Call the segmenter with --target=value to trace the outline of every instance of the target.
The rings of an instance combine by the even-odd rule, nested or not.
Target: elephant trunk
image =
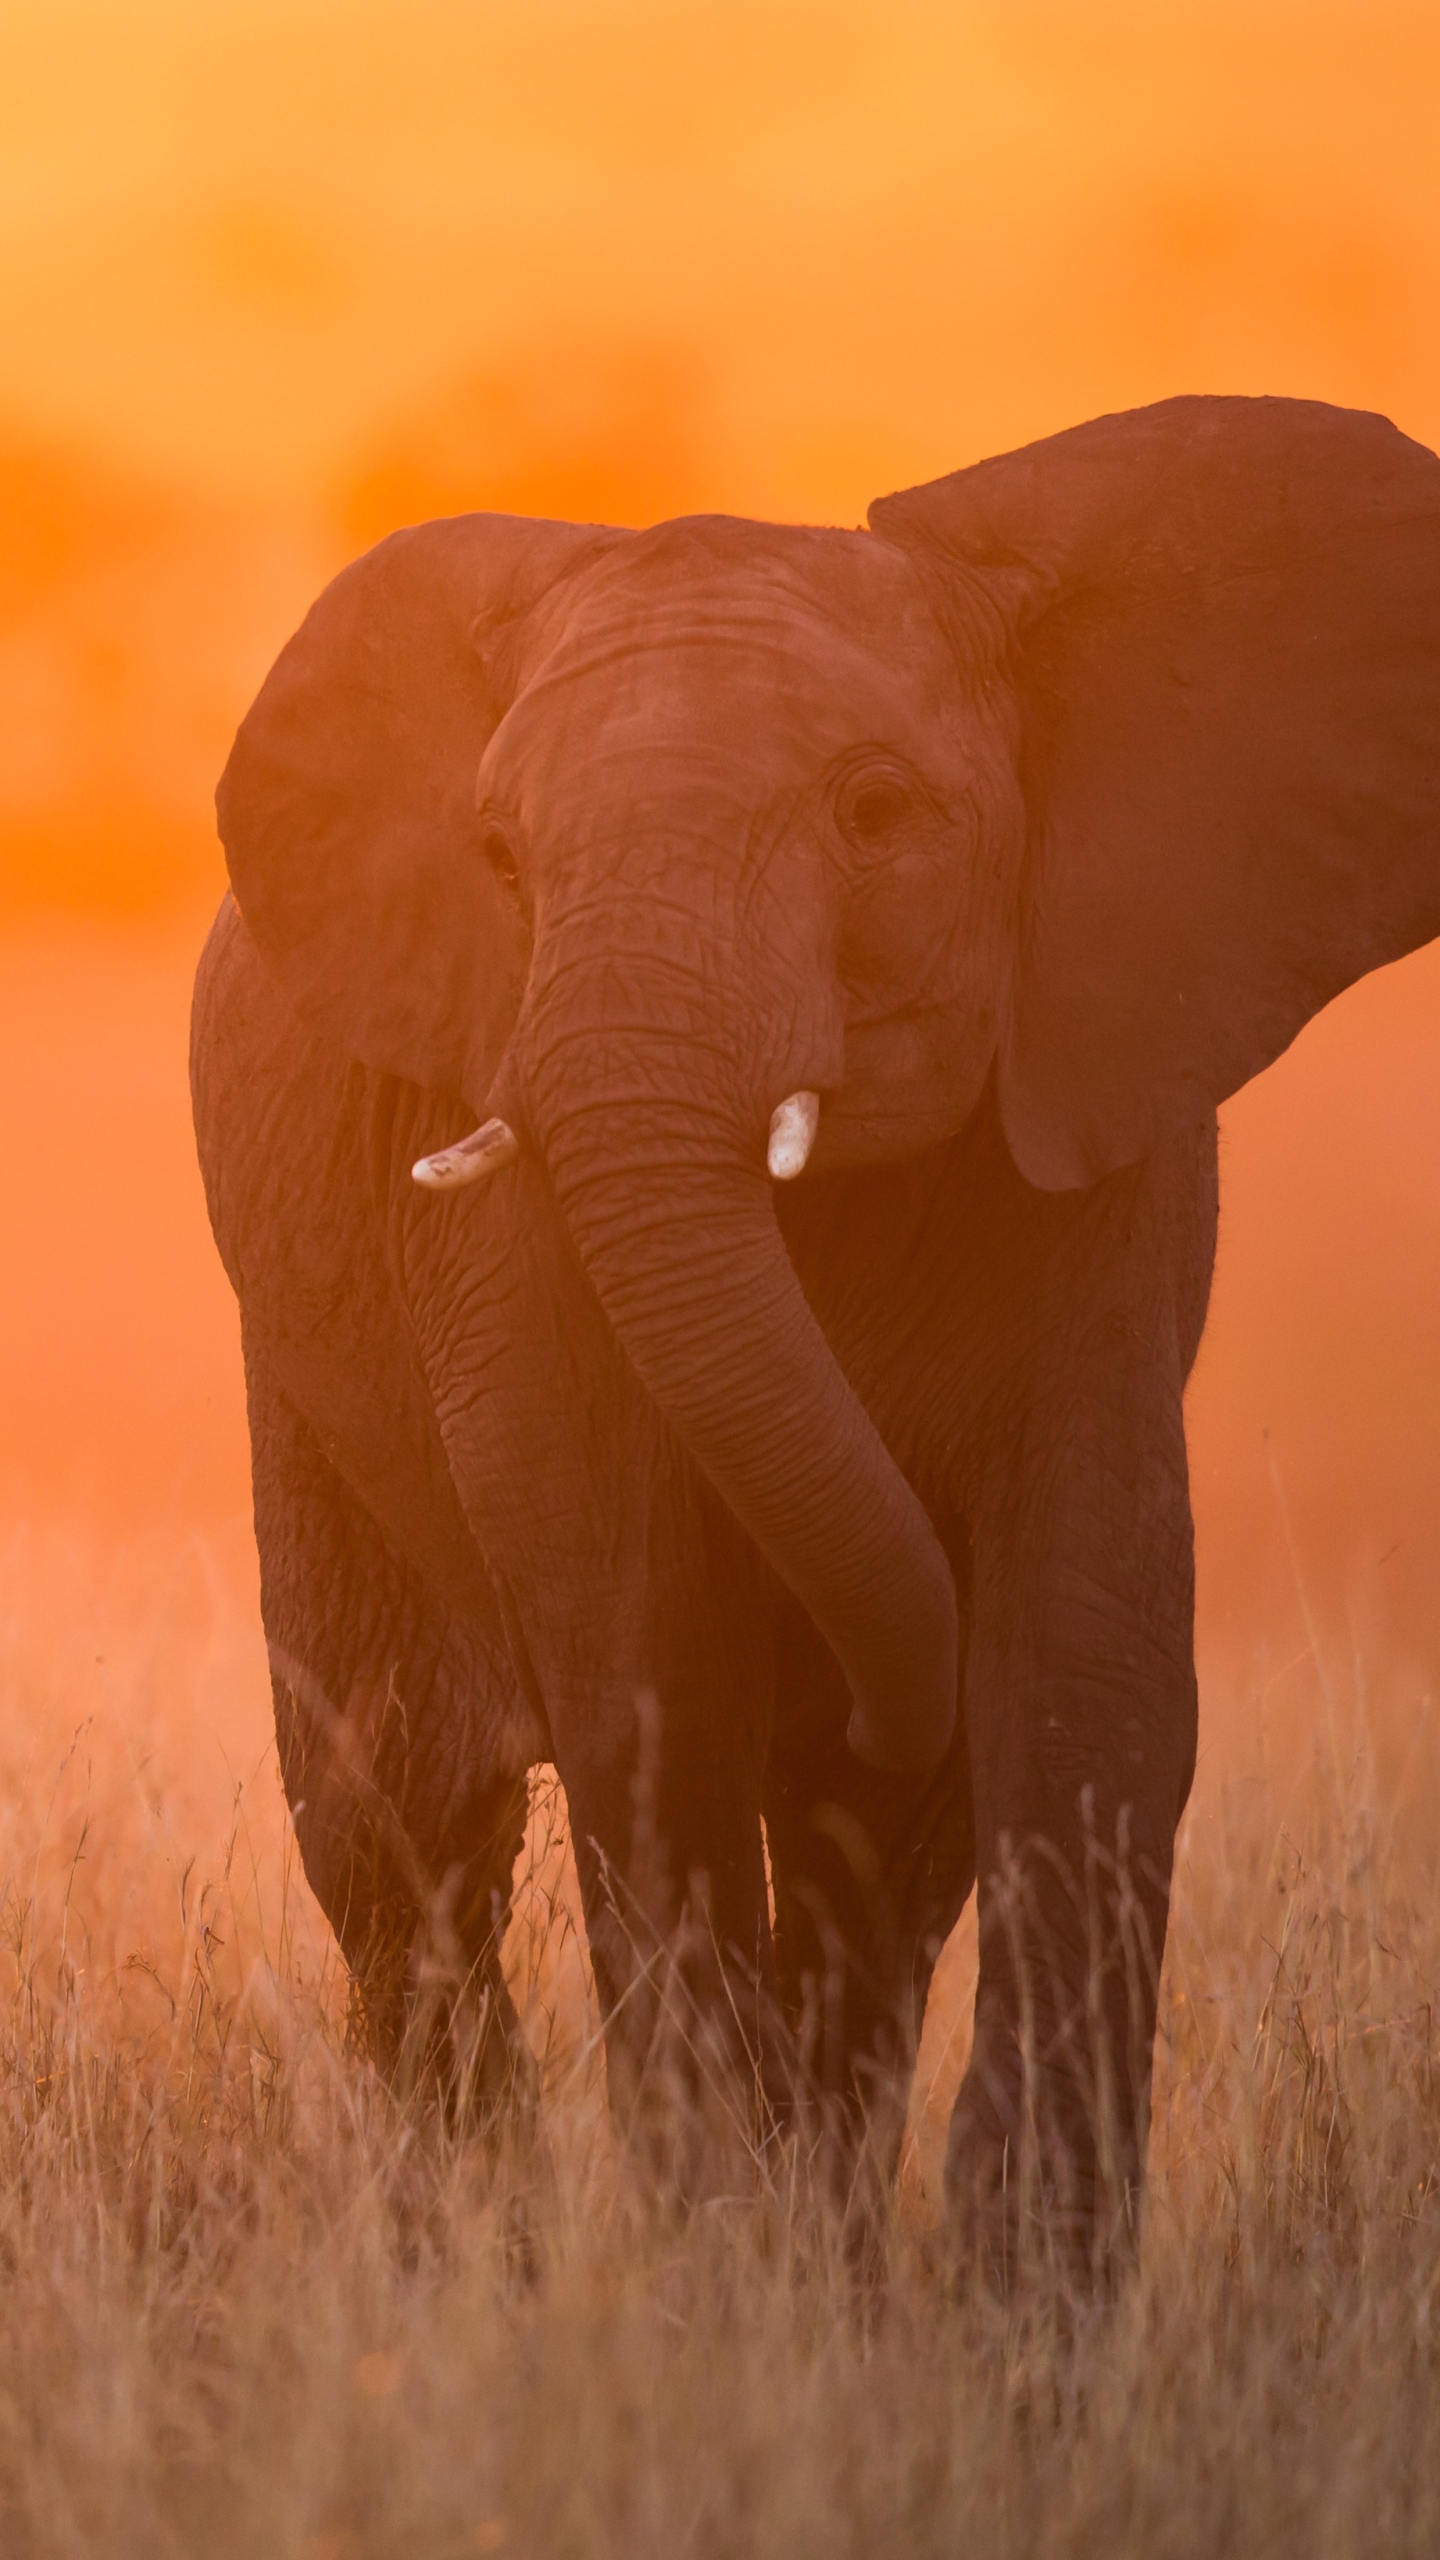
[[[613,958],[585,965],[583,993],[567,971],[564,1034],[547,1036],[543,995],[522,1032],[524,1101],[577,1249],[608,1318],[647,1390],[766,1558],[805,1607],[838,1658],[853,1696],[850,1740],[859,1757],[881,1767],[922,1770],[938,1762],[950,1739],[956,1710],[958,1633],[954,1582],[931,1523],[840,1369],[797,1281],[776,1222],[765,1160],[770,1112],[804,1077],[765,1084],[752,1039],[747,1067],[736,1075],[747,1042],[737,1007],[692,984],[681,1039],[648,1026],[635,974]],[[626,990],[629,1022],[616,1025],[616,987]]]

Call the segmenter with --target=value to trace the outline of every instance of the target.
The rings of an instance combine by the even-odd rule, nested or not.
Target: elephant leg
[[[1147,2140],[1151,2059],[1174,1841],[1194,1765],[1193,1556],[1178,1365],[1136,1327],[1109,1335],[1112,1353],[1054,1412],[1034,1412],[1015,1429],[980,1512],[968,1700],[979,1884],[979,1973],[973,2053],[950,2129],[946,2181],[961,2243],[1003,2278],[1038,2260],[1085,2285],[1103,2281],[1134,2227]]]
[[[860,1763],[846,1744],[848,1698],[837,1664],[797,1608],[789,1610],[782,1624],[776,1737],[767,1780],[765,1814],[774,1888],[776,1956],[781,2001],[798,2037],[803,2084],[819,2096],[828,2164],[841,2189],[889,2183],[896,2167],[931,1974],[974,1882],[974,1823],[967,1741],[963,1716],[941,1767],[924,1775],[879,1772]],[[964,1557],[956,1550],[957,1586],[964,1600]]]
[[[338,1939],[352,1976],[368,2040],[388,2075],[438,2077],[452,2102],[489,2101],[529,2081],[532,2068],[499,1960],[528,1802],[525,1771],[498,1766],[480,1726],[511,1677],[483,1636],[437,1601],[421,1574],[392,1550],[254,1344],[246,1341],[255,1520],[281,1768],[307,1878]]]
[[[567,1801],[606,2046],[610,2098],[617,2117],[667,2181],[694,2192],[756,2141],[788,2091],[788,2075],[777,2069],[778,2028],[760,1816],[761,1775],[769,1728],[772,1593],[720,1502],[643,1411],[636,1414],[650,1443],[630,1480],[637,1565],[616,1593],[596,1555],[580,1585],[589,1594],[582,1678],[557,1605],[543,1645],[546,1702]],[[591,1515],[614,1526],[625,1516],[613,1499]]]

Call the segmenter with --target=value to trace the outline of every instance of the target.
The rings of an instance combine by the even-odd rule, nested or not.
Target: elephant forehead
[[[575,582],[572,592],[577,617],[619,627],[720,626],[753,634],[757,647],[781,642],[789,631],[812,650],[826,630],[889,652],[899,645],[940,650],[942,643],[910,561],[868,533],[759,524],[736,518],[680,518],[631,537],[606,554]]]
[[[538,639],[516,701],[492,744],[494,765],[557,745],[611,757],[627,741],[648,752],[665,743],[762,760],[767,750],[810,761],[866,740],[934,750],[934,725],[955,708],[956,667],[908,564],[870,538],[741,525],[733,530],[755,539],[717,544],[688,521],[642,536],[576,585]]]

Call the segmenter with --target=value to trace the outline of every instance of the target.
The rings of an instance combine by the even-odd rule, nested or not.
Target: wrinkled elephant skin
[[[1038,2199],[1088,2264],[1137,2191],[1174,1836],[1195,1761],[1192,1543],[1180,1399],[1203,1325],[1216,1228],[1215,1110],[1347,982],[1440,933],[1440,462],[1379,419],[1298,401],[1191,399],[1106,419],[878,503],[857,534],[697,517],[637,533],[473,515],[395,535],[335,580],[278,661],[239,733],[218,797],[232,886],[200,967],[192,1043],[197,1126],[216,1236],[242,1305],[262,1582],[283,1768],[308,1874],[341,1939],[384,2052],[398,2054],[441,1942],[488,2023],[483,2076],[500,2087],[518,2035],[497,1961],[531,1765],[553,1757],[567,1787],[616,2100],[629,2103],[681,2002],[681,2043],[750,2046],[775,2097],[818,2084],[840,2126],[892,2152],[933,1959],[978,1877],[981,1949],[975,2047],[950,2138],[956,2216],[1007,2252]]]

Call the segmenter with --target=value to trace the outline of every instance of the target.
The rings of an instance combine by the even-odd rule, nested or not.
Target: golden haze
[[[885,2322],[856,2322],[850,2270],[777,2184],[674,2235],[628,2213],[567,2042],[588,2032],[577,1946],[532,1893],[508,1959],[554,2088],[558,2181],[534,2279],[521,2245],[533,2197],[395,2109],[340,2052],[333,1951],[299,1884],[278,1786],[253,1585],[236,1319],[199,1202],[183,1070],[189,971],[222,876],[208,799],[235,723],[278,646],[328,571],[394,522],[475,505],[634,522],[695,507],[854,523],[870,497],[1102,411],[1188,390],[1295,392],[1377,409],[1440,444],[1440,17],[1426,0],[297,0],[52,0],[6,12],[0,128],[0,1900],[0,2506],[7,2552],[189,2549],[363,2560],[373,2551],[870,2552],[905,2518],[915,2551],[1220,2550],[1322,2554],[1435,2549],[1434,1682],[1440,1658],[1440,948],[1355,989],[1224,1115],[1225,1216],[1213,1316],[1189,1405],[1201,1568],[1202,1766],[1180,1853],[1142,2282],[1070,2362],[944,2302],[908,2229]],[[941,2122],[966,2052],[974,1932],[961,1926],[927,2020],[906,2199],[932,2209]],[[1348,1756],[1349,1712],[1366,1689],[1387,1771]]]
[[[1440,155],[1433,149],[1440,23],[1429,6],[1172,0],[443,0],[54,1],[7,24],[0,158],[0,903],[6,922],[1,1100],[9,1229],[0,1312],[5,1514],[97,1518],[127,1535],[166,1521],[236,1522],[246,1499],[233,1313],[201,1222],[182,1093],[185,978],[220,870],[208,799],[234,723],[280,641],[331,566],[398,520],[474,505],[632,521],[699,507],[853,523],[871,496],[1105,409],[1190,389],[1297,392],[1377,408],[1440,443]],[[1210,1696],[1255,1668],[1311,1712],[1315,1647],[1343,1683],[1357,1634],[1423,1686],[1440,1639],[1440,1351],[1432,1313],[1440,1267],[1440,959],[1422,956],[1346,998],[1226,1114],[1226,1222],[1213,1320],[1191,1402]]]
[[[184,962],[221,875],[208,801],[236,716],[327,570],[397,520],[474,505],[632,521],[694,507],[855,522],[870,496],[1099,411],[1189,388],[1300,392],[1382,409],[1426,441],[1440,441],[1440,183],[1433,143],[1440,23],[1426,6],[1149,5],[1149,0],[823,0],[489,0],[349,0],[228,0],[199,13],[174,0],[56,0],[8,27],[0,213],[0,877],[14,971],[5,1087],[12,1198],[29,1204],[6,1286],[7,1500],[100,1499],[125,1523],[167,1503],[234,1512],[245,1498],[231,1319],[198,1222],[178,1087]],[[1351,1597],[1420,1658],[1432,1642],[1440,1360],[1428,1316],[1437,1260],[1435,963],[1420,959],[1346,1002],[1228,1116],[1228,1221],[1214,1322],[1193,1401],[1205,1638],[1239,1662],[1262,1643],[1273,1668],[1307,1644],[1273,1478],[1288,1482],[1295,1542],[1332,1646],[1345,1653]]]

